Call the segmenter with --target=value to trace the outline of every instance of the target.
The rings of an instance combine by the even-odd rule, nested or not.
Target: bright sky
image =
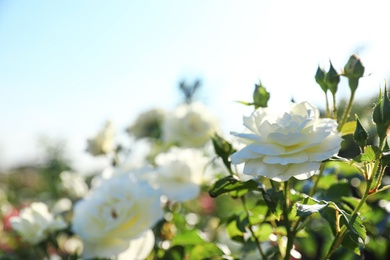
[[[48,0],[26,1],[0,0],[0,169],[6,169],[23,162],[32,162],[39,157],[37,141],[40,136],[66,139],[70,156],[77,170],[88,171],[97,162],[84,152],[87,138],[95,134],[106,119],[112,119],[119,133],[132,122],[138,113],[152,107],[173,108],[180,100],[177,88],[179,80],[185,79],[190,82],[199,77],[203,82],[201,98],[219,118],[226,133],[242,129],[241,121],[243,113],[248,114],[248,109],[232,101],[237,100],[250,101],[254,86],[260,79],[271,94],[270,107],[278,107],[286,105],[292,97],[297,101],[307,100],[323,108],[322,92],[313,79],[318,65],[328,68],[329,58],[337,70],[341,70],[351,54],[358,53],[371,76],[363,79],[357,93],[358,98],[375,95],[390,74],[390,37],[388,17],[389,4],[384,1],[231,1],[226,0],[182,1],[135,1],[79,0],[57,1]],[[343,80],[339,97],[345,97],[349,91]]]

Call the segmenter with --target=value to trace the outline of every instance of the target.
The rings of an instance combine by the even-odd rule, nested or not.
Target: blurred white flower
[[[83,244],[81,240],[78,236],[66,234],[67,233],[62,233],[57,236],[57,243],[59,247],[60,250],[66,254],[75,255],[81,255]]]
[[[161,125],[163,121],[166,112],[162,109],[155,108],[144,112],[139,115],[133,124],[125,130],[131,135],[132,135],[137,139],[148,137],[150,138],[154,138],[158,139],[161,135]]]
[[[87,152],[95,156],[108,154],[112,152],[114,149],[114,129],[112,124],[109,120],[105,125],[98,133],[94,138],[91,138],[87,140]]]
[[[81,198],[85,196],[89,190],[87,185],[84,179],[81,175],[74,172],[66,171],[64,171],[60,173],[61,184],[65,191],[70,195],[76,198]]]
[[[243,173],[256,176],[264,176],[276,181],[285,181],[292,177],[302,180],[308,178],[317,173],[322,161],[325,160],[338,153],[342,139],[340,134],[337,130],[337,121],[327,118],[320,119],[318,109],[307,102],[303,102],[296,104],[292,104],[289,111],[279,114],[273,114],[266,108],[260,108],[253,112],[251,116],[244,118],[244,125],[246,128],[244,133],[232,133],[246,146],[231,156],[232,164],[238,164],[245,163]]]
[[[54,217],[54,215],[49,212],[47,205],[41,202],[34,202],[28,207],[22,209],[19,216],[13,217],[10,219],[11,227],[15,230],[21,235],[22,239],[34,245],[39,243],[45,240],[51,232],[52,232],[66,228],[67,226],[66,222],[60,217]]]
[[[51,209],[51,212],[55,214],[61,214],[72,210],[72,201],[68,198],[62,198],[56,201],[56,202]]]
[[[212,134],[218,130],[218,124],[216,119],[202,103],[193,103],[189,104],[180,104],[173,112],[168,114],[165,119],[163,125],[163,141],[176,144],[180,146],[191,147],[200,147],[204,145],[209,141]]]
[[[128,249],[118,255],[117,260],[144,260],[149,254],[153,248],[154,247],[155,239],[154,235],[152,231],[153,230],[148,230],[140,237],[131,241]]]
[[[162,194],[167,196],[171,200],[182,202],[188,200],[195,198],[199,195],[200,189],[200,185],[203,183],[206,166],[210,160],[208,157],[204,156],[202,152],[196,149],[190,148],[185,148],[181,149],[173,146],[167,153],[159,154],[155,159],[157,166],[155,178],[152,183],[161,189]]]
[[[148,183],[137,181],[134,176],[126,175],[120,175],[104,181],[95,189],[91,192],[89,196],[75,205],[74,210],[72,230],[83,240],[83,258],[102,257],[109,257],[117,256],[128,249],[132,242],[141,237],[164,215],[160,203],[160,193],[151,187]],[[132,248],[133,252],[143,251],[140,253],[149,255],[151,248],[140,245],[140,248]]]
[[[75,254],[80,255],[83,247],[82,241],[77,237],[73,236],[71,237],[66,239],[63,244],[63,251],[69,254]]]

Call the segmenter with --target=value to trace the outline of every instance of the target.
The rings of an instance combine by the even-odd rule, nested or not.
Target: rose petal
[[[308,161],[309,157],[306,153],[302,152],[301,153],[297,153],[284,155],[276,156],[266,156],[263,158],[263,162],[265,163],[272,164],[279,164],[284,165],[291,164],[302,163]]]

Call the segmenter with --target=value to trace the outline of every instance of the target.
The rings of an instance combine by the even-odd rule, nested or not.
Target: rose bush
[[[292,177],[302,180],[307,179],[316,173],[320,167],[322,161],[327,159],[338,153],[342,139],[340,134],[337,130],[337,123],[334,119],[320,118],[318,109],[306,101],[298,104],[292,104],[289,111],[279,114],[275,114],[267,108],[259,108],[253,112],[251,116],[244,118],[245,131],[241,133],[232,132],[245,147],[233,154],[231,158],[233,164],[238,164],[245,163],[243,173],[256,176],[264,176],[276,181],[285,181]]]
[[[31,172],[14,181],[11,174],[7,175],[6,184],[18,184],[9,188],[0,184],[0,228],[0,258],[13,259],[51,259],[55,257],[68,260],[85,259],[145,259],[149,260],[188,259],[355,259],[357,254],[366,259],[388,259],[388,240],[390,228],[386,221],[390,215],[390,181],[387,168],[390,163],[390,141],[388,135],[390,124],[390,102],[386,88],[376,100],[363,105],[359,111],[353,109],[355,91],[364,70],[359,57],[353,54],[341,74],[330,64],[329,72],[318,67],[315,78],[325,95],[324,119],[320,117],[319,110],[308,102],[295,103],[280,114],[267,107],[270,94],[261,83],[254,86],[253,101],[239,103],[253,107],[254,112],[244,119],[244,132],[234,132],[232,141],[217,131],[216,122],[199,103],[192,103],[195,91],[199,88],[199,80],[193,85],[179,84],[186,100],[168,117],[161,117],[152,109],[150,113],[142,114],[127,132],[132,138],[130,143],[119,144],[114,149],[112,125],[102,130],[90,145],[92,155],[101,156],[112,164],[90,176],[80,176],[54,156],[42,170],[43,174],[38,180],[31,177]],[[347,77],[351,93],[348,103],[336,102],[335,96],[341,76]],[[31,194],[45,199],[51,210],[44,204],[38,207],[34,203],[17,217],[19,207],[12,206],[31,200]],[[56,222],[54,215],[62,215],[68,223]],[[372,117],[364,112],[375,101]],[[362,115],[354,120],[349,117],[351,113]],[[10,218],[14,220],[12,228],[7,224]],[[49,155],[59,155],[51,150]],[[330,91],[332,102],[327,98]]]

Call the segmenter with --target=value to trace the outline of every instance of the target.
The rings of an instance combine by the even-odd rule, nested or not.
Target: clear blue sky
[[[358,52],[371,76],[362,80],[357,98],[375,94],[390,74],[390,37],[388,17],[389,4],[384,1],[232,1],[225,0],[201,1],[89,1],[70,0],[66,1],[24,1],[0,0],[0,170],[24,161],[33,161],[40,156],[36,146],[38,137],[44,135],[68,140],[69,151],[79,170],[85,170],[95,162],[84,153],[86,137],[94,134],[106,119],[112,119],[119,133],[143,110],[156,106],[171,109],[181,100],[176,88],[181,79],[193,80],[199,76],[204,82],[200,97],[219,117],[225,130],[241,130],[241,118],[246,109],[236,104],[233,100],[250,100],[254,85],[259,79],[271,92],[270,106],[286,105],[292,96],[298,101],[308,100],[319,106],[323,106],[323,99],[313,77],[318,64],[327,68],[329,58],[339,71],[352,53]],[[345,82],[339,97],[345,96],[348,92]]]

